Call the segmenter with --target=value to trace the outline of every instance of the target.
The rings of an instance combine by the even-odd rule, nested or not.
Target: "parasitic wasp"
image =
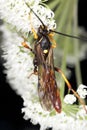
[[[37,34],[35,31],[32,26],[32,31],[36,40],[35,42],[34,49],[30,48],[26,43],[26,39],[24,37],[24,42],[22,42],[22,44],[24,47],[29,49],[34,55],[33,66],[34,64],[34,71],[31,75],[33,74],[38,75],[38,92],[39,98],[42,108],[49,111],[53,108],[59,113],[61,112],[62,108],[62,106],[60,96],[60,91],[57,85],[55,74],[55,71],[59,72],[62,76],[67,85],[69,90],[73,92],[74,95],[78,98],[80,102],[83,106],[86,112],[87,112],[84,101],[81,99],[77,93],[77,92],[74,91],[71,85],[63,73],[60,69],[54,66],[53,51],[53,49],[56,45],[56,43],[54,39],[53,38],[53,33],[56,33],[65,36],[78,39],[85,40],[87,41],[87,39],[83,39],[76,36],[72,36],[67,34],[65,34],[52,30],[48,30],[47,27],[39,17],[31,8],[27,3],[26,4],[37,18],[38,18],[41,23],[40,27],[38,29]]]

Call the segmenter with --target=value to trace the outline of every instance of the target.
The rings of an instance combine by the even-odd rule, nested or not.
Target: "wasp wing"
[[[43,108],[47,110],[51,110],[53,107],[57,110],[56,111],[60,112],[61,110],[61,104],[59,90],[57,87],[57,84],[55,78],[54,66],[53,57],[53,49],[50,47],[49,51],[47,55],[44,55],[41,49],[40,44],[39,44],[35,47],[37,62],[38,60],[38,92],[41,104]]]

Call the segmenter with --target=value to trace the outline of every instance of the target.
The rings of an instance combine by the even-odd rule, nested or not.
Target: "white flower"
[[[71,94],[67,94],[64,98],[64,102],[67,104],[74,104],[72,103],[76,102],[76,97],[75,96]]]
[[[79,86],[77,90],[77,92],[80,96],[80,97],[84,99],[85,97],[86,99],[87,93],[87,86],[86,86],[82,84],[80,85]]]
[[[38,4],[42,1],[40,0],[35,1],[37,0],[0,0],[0,10],[1,18],[4,19],[7,23],[11,24],[11,27],[16,27],[17,31],[21,31],[23,33],[29,33],[31,30],[31,22],[32,24],[34,29],[37,31],[38,28],[41,24],[40,20],[38,19],[32,11],[30,11],[30,9],[27,5],[27,4],[31,6],[31,7],[34,11],[40,18],[43,22],[48,28],[48,29],[52,29],[56,27],[56,26],[55,22],[53,18],[54,18],[54,13],[49,9],[45,7],[44,7],[40,4]]]

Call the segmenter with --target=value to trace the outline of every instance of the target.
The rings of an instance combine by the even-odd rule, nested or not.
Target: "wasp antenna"
[[[87,41],[87,38],[86,37],[82,38],[80,38],[80,37],[67,34],[66,34],[52,30],[50,30],[48,31],[53,32],[60,35],[72,38],[81,40],[86,41]]]
[[[43,22],[39,17],[28,4],[27,2],[26,4],[30,9],[33,13],[39,20],[42,24],[45,29],[45,26]]]

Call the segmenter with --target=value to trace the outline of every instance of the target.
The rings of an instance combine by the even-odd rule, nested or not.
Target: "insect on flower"
[[[79,100],[83,106],[86,111],[84,100],[80,99],[79,95],[75,92],[67,79],[63,73],[60,69],[54,66],[53,53],[53,48],[56,47],[56,43],[54,39],[53,38],[53,33],[55,33],[70,37],[80,39],[79,37],[69,35],[60,33],[53,30],[48,30],[47,27],[34,11],[32,10],[30,6],[26,3],[26,4],[37,18],[38,18],[41,23],[40,27],[38,29],[37,34],[35,31],[33,27],[32,27],[32,31],[36,40],[34,47],[34,49],[30,48],[26,43],[26,39],[24,37],[24,43],[23,41],[22,45],[27,48],[34,54],[34,58],[33,62],[34,66],[34,71],[31,75],[33,74],[38,75],[38,93],[41,105],[44,109],[49,111],[50,110],[53,108],[59,113],[61,112],[62,108],[62,106],[60,96],[60,92],[56,82],[55,71],[59,72],[61,74],[65,81],[67,85],[69,90],[73,92],[74,94]],[[87,39],[82,39],[85,40]],[[30,25],[32,26],[32,24]]]

